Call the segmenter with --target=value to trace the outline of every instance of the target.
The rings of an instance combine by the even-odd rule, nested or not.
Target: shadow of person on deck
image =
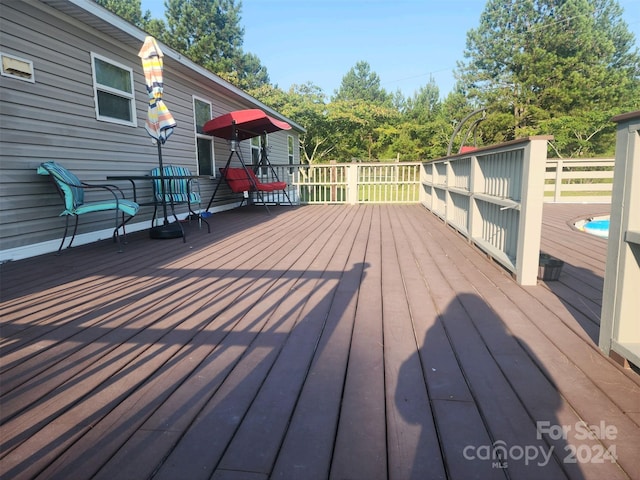
[[[404,448],[416,453],[411,464],[399,478],[424,479],[440,478],[465,479],[543,478],[548,479],[568,478],[580,480],[584,478],[575,456],[575,448],[567,444],[567,438],[572,438],[578,425],[578,417],[572,414],[573,424],[563,425],[556,416],[563,403],[556,386],[526,343],[509,333],[502,320],[477,294],[460,294],[451,301],[440,315],[426,312],[413,318],[417,341],[424,334],[424,341],[403,364],[398,374],[395,405],[404,420]]]

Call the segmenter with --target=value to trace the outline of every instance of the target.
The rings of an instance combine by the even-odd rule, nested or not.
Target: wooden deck
[[[606,241],[570,229],[568,219],[607,212],[609,206],[545,205],[542,250],[567,261],[560,281],[524,288],[422,206],[289,206],[273,209],[270,217],[263,208],[245,208],[212,216],[212,234],[189,225],[187,240],[151,240],[142,232],[131,235],[122,255],[111,242],[100,242],[51,255],[2,264],[0,433],[2,478],[223,480],[294,479],[640,479],[640,375],[600,355],[597,344]]]

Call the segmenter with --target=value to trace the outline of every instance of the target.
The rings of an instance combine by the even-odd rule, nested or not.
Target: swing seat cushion
[[[272,192],[278,190],[284,190],[287,186],[286,182],[276,182],[262,183],[251,169],[247,169],[236,167],[226,167],[219,170],[231,190],[235,193],[258,191]]]
[[[229,187],[234,193],[240,193],[253,190],[248,174],[243,168],[233,168],[229,167],[225,169],[221,167],[220,171]]]

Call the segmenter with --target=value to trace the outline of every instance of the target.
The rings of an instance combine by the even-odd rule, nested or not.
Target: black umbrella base
[[[150,238],[155,239],[168,239],[179,238],[183,236],[183,232],[181,226],[177,223],[171,223],[160,226],[156,226],[151,228],[149,232]]]

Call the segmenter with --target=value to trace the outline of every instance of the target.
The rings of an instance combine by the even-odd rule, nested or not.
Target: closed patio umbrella
[[[145,127],[150,136],[156,140],[160,144],[164,144],[168,138],[173,132],[176,122],[163,101],[163,54],[156,41],[153,37],[147,36],[143,45],[138,55],[142,60],[143,67],[149,99],[148,113]]]
[[[147,36],[138,56],[141,58],[149,100],[148,112],[145,126],[146,130],[153,139],[157,145],[161,180],[160,185],[164,186],[162,152],[162,146],[173,132],[176,123],[163,100],[163,54],[156,41],[152,36]],[[150,234],[152,238],[174,238],[183,236],[182,228],[178,223],[176,228],[171,227],[167,219],[167,207],[164,192],[161,192],[163,201],[164,226],[151,228]]]

